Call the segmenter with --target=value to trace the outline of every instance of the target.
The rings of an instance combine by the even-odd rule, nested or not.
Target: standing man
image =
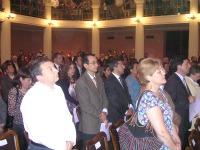
[[[83,60],[82,56],[78,55],[80,56],[76,56],[73,61],[74,61],[75,65],[76,63],[76,67],[75,70],[76,68],[76,73],[75,73],[78,79],[83,73],[84,73],[85,69],[83,66]]]
[[[112,60],[111,61],[109,64],[110,69],[111,68],[112,73],[105,82],[105,89],[109,104],[108,111],[108,120],[113,123],[115,123],[120,119],[124,119],[124,116],[128,116],[132,114],[133,108],[132,104],[131,103],[131,99],[125,80],[121,77],[124,73],[125,65],[124,67],[123,60],[117,58]]]
[[[76,138],[76,134],[75,127],[72,121],[72,117],[68,109],[62,89],[54,83],[58,80],[58,70],[54,68],[54,64],[48,59],[42,57],[38,57],[30,63],[30,72],[32,77],[35,82],[34,86],[27,92],[22,101],[21,106],[21,110],[25,129],[28,133],[30,139],[30,143],[28,149],[29,150],[48,150],[52,149],[57,150],[71,150],[73,145],[75,145]]]
[[[83,60],[83,64],[86,69],[86,70],[82,76],[81,76],[77,82],[75,89],[76,90],[77,98],[79,102],[81,110],[80,121],[80,130],[82,134],[82,139],[85,145],[85,142],[90,139],[94,136],[100,131],[100,127],[101,123],[107,123],[107,116],[106,118],[107,112],[107,105],[108,105],[103,82],[98,73],[97,75],[98,65],[97,59],[93,54],[89,54],[85,56]]]
[[[60,72],[62,68],[63,60],[64,59],[62,54],[58,52],[56,52],[53,56],[54,67]]]
[[[183,57],[180,56],[173,59],[172,62],[171,66],[172,68],[175,72],[169,77],[167,82],[164,88],[168,92],[172,99],[175,105],[175,110],[178,115],[180,115],[181,119],[180,125],[179,128],[179,134],[181,141],[182,145],[182,149],[185,149],[186,146],[188,146],[188,130],[190,126],[189,119],[189,103],[193,102],[194,98],[195,97],[192,97],[189,89],[186,83],[185,78],[186,74],[188,74],[190,67],[190,65],[189,60]]]

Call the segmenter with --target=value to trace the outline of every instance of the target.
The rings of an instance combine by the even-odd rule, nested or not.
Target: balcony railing
[[[92,20],[93,16],[92,11],[92,9],[88,9],[76,8],[72,9],[66,8],[52,8],[52,19],[63,20]]]
[[[144,6],[144,16],[154,16],[171,15],[184,14],[189,13],[189,10],[190,4],[189,0],[147,0]]]
[[[102,2],[100,8],[100,19],[102,20],[119,19],[124,18],[128,18],[135,17],[136,15],[136,6],[133,0],[124,0],[121,6],[116,6],[115,3],[108,3]]]
[[[40,5],[39,3],[36,2],[38,1],[33,1],[24,3],[22,0],[18,1],[20,0],[17,1],[15,0],[11,0],[11,12],[13,13],[29,16],[35,17],[44,18],[45,10],[45,8],[42,2]]]

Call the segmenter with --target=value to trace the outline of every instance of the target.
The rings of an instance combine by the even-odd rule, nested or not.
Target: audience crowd
[[[20,149],[23,150],[56,149],[60,150],[76,148],[77,149],[85,149],[87,141],[91,139],[100,131],[102,127],[109,128],[110,124],[114,124],[121,120],[132,123],[136,115],[137,121],[140,125],[145,126],[149,124],[161,143],[160,149],[165,150],[183,150],[189,146],[188,141],[188,137],[191,130],[194,129],[194,124],[197,118],[200,118],[200,109],[196,116],[189,120],[189,108],[190,104],[200,101],[200,58],[194,57],[190,59],[179,55],[172,58],[165,57],[157,59],[155,58],[143,58],[139,60],[127,55],[123,50],[121,53],[111,52],[102,56],[98,59],[95,55],[81,52],[74,56],[65,55],[61,52],[54,53],[51,60],[46,57],[41,51],[35,55],[30,54],[26,55],[21,50],[18,56],[12,56],[12,59],[6,61],[1,65],[0,86],[1,93],[0,104],[0,135],[8,128],[13,130],[18,134]],[[126,148],[130,147],[134,137],[129,136],[126,128],[122,127],[119,131],[119,139],[121,150],[126,144]],[[113,149],[112,142],[109,142],[109,148]],[[148,149],[152,149],[150,144]],[[23,133],[27,133],[28,137]]]

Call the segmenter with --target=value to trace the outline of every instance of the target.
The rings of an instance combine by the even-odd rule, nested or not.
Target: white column
[[[144,57],[144,26],[140,21],[136,24],[135,35],[135,58],[139,60],[139,59]],[[141,17],[143,17],[143,10],[144,4],[144,0],[135,0],[136,6],[136,18],[138,18],[140,20]]]
[[[195,18],[196,19],[191,19],[189,23],[189,42],[188,57],[191,58],[193,56],[198,56],[199,54],[199,27],[197,19]],[[190,3],[190,14],[194,14],[194,15],[198,13],[198,0],[191,0]]]
[[[98,58],[100,54],[100,35],[99,31],[98,26],[94,24],[93,28],[92,29],[92,53],[96,55]],[[100,5],[99,0],[92,0],[93,15],[93,19],[94,23],[98,21],[99,19],[99,9]]]
[[[52,55],[52,27],[49,25],[48,27],[44,28],[43,39],[43,51],[46,56],[51,59]],[[51,7],[49,6],[45,6],[45,15],[47,20],[51,20]]]
[[[9,19],[8,21],[7,17],[1,24],[1,63],[2,63],[6,60],[10,59],[11,57],[11,23]],[[2,5],[4,9],[4,12],[8,14],[10,13],[10,0],[2,0]]]

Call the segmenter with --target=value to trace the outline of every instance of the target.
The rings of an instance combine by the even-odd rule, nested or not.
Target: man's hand
[[[72,150],[74,143],[70,141],[66,141],[66,146],[65,150]]]
[[[130,108],[126,111],[125,115],[127,116],[131,116],[133,114],[133,110],[134,109]]]
[[[189,96],[188,99],[190,103],[193,103],[195,101],[195,97],[193,96]]]

